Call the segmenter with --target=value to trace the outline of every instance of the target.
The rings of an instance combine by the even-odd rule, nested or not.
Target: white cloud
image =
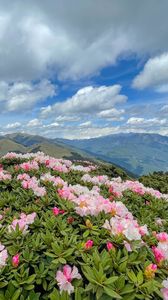
[[[104,67],[116,63],[117,59],[123,55],[127,56],[131,53],[142,54],[157,54],[159,51],[164,52],[168,48],[167,31],[168,20],[167,18],[168,4],[167,0],[163,0],[161,5],[157,0],[140,1],[130,0],[125,1],[115,0],[110,1],[104,0],[67,1],[51,0],[46,1],[36,0],[23,1],[17,0],[11,3],[9,0],[2,0],[0,3],[0,41],[1,45],[0,58],[0,79],[12,81],[23,81],[27,80],[38,79],[47,74],[53,75],[54,74],[60,78],[71,78],[75,79],[94,74],[99,71]]]
[[[55,86],[49,81],[44,79],[39,82],[34,84],[30,82],[22,82],[8,83],[4,81],[0,81],[0,101],[2,104],[2,108],[7,111],[20,111],[31,108],[32,107],[37,103],[43,101],[48,97],[51,97],[55,95]]]
[[[20,122],[16,122],[14,123],[10,123],[5,126],[6,129],[15,129],[20,127],[21,125],[21,123]]]
[[[125,111],[124,109],[117,110],[119,109],[113,108],[112,109],[104,110],[98,113],[98,117],[113,121],[118,121],[123,120],[122,114],[123,115]]]
[[[71,115],[73,116],[70,115],[68,116],[69,115],[64,116],[66,115],[62,116],[64,115],[60,115],[54,119],[56,120],[56,121],[61,123],[62,122],[76,122],[80,120],[80,117],[78,116]]]
[[[168,114],[168,105],[165,105],[160,109],[161,113]]]
[[[99,112],[103,110],[110,109],[114,107],[114,105],[125,102],[128,98],[124,95],[120,94],[121,89],[121,85],[114,85],[112,86],[106,86],[94,87],[90,86],[82,88],[83,89],[78,90],[78,92],[70,98],[63,102],[58,102],[51,106],[43,107],[41,111],[41,115],[44,117],[55,114],[94,114]]]
[[[145,89],[143,88],[151,87],[155,88],[156,91],[161,92],[168,92],[168,52],[158,56],[157,56],[148,60],[143,69],[135,78],[133,82],[133,87],[140,89]]]
[[[59,123],[55,122],[50,124],[44,125],[43,124],[43,128],[47,128],[52,129],[53,128],[54,130],[55,127],[59,127],[60,126]]]
[[[139,117],[135,118],[137,117],[132,117],[127,120],[127,124],[132,125],[145,125],[149,126],[158,125],[163,125],[167,124],[167,120],[165,119],[160,119],[154,118],[150,119],[146,119]]]
[[[87,121],[82,123],[78,126],[83,127],[87,127],[91,126],[92,122],[91,121]]]
[[[28,122],[27,127],[33,127],[40,126],[42,124],[41,120],[40,120],[36,118],[37,119],[33,119]]]

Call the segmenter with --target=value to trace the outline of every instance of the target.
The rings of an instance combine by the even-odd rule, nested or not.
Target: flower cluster
[[[36,216],[36,213],[34,212],[32,213],[27,215],[23,213],[20,214],[20,218],[19,219],[15,219],[13,220],[11,225],[8,226],[8,231],[11,233],[13,229],[15,231],[18,225],[18,229],[24,234],[26,234],[28,231],[28,225],[32,224],[33,223]]]
[[[10,173],[2,169],[0,169],[0,181],[2,181],[11,180],[12,176],[11,177]]]
[[[0,243],[0,268],[4,267],[6,264],[7,259],[8,257],[8,253],[6,249],[5,250],[5,246]]]
[[[31,177],[27,174],[19,174],[17,177],[17,179],[21,181],[21,184],[24,189],[29,189],[33,190],[34,194],[37,196],[41,197],[45,195],[46,194],[46,190],[45,187],[43,187],[39,186],[39,181],[35,176]]]
[[[108,298],[125,299],[132,299],[135,293],[139,299],[155,299],[161,298],[168,300],[168,281],[167,277],[168,255],[168,236],[167,229],[168,207],[168,195],[164,195],[154,189],[146,187],[138,181],[130,180],[124,180],[119,177],[110,179],[103,171],[99,172],[100,167],[86,161],[77,163],[66,160],[54,158],[39,152],[23,154],[9,153],[0,160],[0,189],[2,185],[0,216],[1,241],[0,246],[0,267],[1,271],[0,294],[4,298],[8,297],[12,299],[60,299],[104,299]]]

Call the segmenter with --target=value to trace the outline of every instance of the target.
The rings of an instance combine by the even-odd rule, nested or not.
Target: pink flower
[[[162,288],[161,290],[163,297],[164,300],[168,300],[168,288]]]
[[[63,210],[58,209],[60,208],[54,207],[52,210],[54,215],[56,216],[60,214],[64,214],[66,212]]]
[[[131,252],[132,250],[130,243],[129,243],[125,241],[124,240],[124,245],[128,252]]]
[[[168,241],[168,234],[166,232],[162,232],[158,234],[156,234],[156,238],[157,238],[159,242],[164,242]]]
[[[72,284],[71,285],[72,280],[76,278],[77,279],[81,279],[81,275],[78,272],[78,270],[74,265],[73,268],[68,265],[66,265],[63,267],[63,271],[57,271],[56,278],[59,287],[61,292],[63,291],[67,291],[69,295],[73,292],[74,292],[74,288]]]
[[[108,251],[113,250],[111,249],[115,249],[114,245],[110,242],[107,242],[106,246]]]
[[[6,261],[8,257],[8,254],[6,248],[5,250],[5,246],[0,243],[0,268],[4,267],[6,265]]]
[[[168,300],[168,279],[167,279],[163,281],[162,284],[164,288],[161,289],[161,290],[163,297],[164,300]]]
[[[54,207],[52,210],[54,215],[56,215],[54,216],[58,215],[60,210],[58,209],[60,208]]]
[[[156,262],[159,264],[165,259],[165,257],[162,251],[156,247],[154,245],[152,248],[152,251],[155,257]]]
[[[20,254],[16,254],[16,255],[12,257],[12,266],[16,268],[16,266],[17,268],[19,264],[19,260]]]
[[[92,240],[88,240],[85,244],[84,247],[87,251],[88,250],[92,248],[93,246],[93,241]]]

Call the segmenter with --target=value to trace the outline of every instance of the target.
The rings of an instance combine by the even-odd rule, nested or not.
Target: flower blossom
[[[4,267],[6,265],[6,261],[8,257],[8,254],[6,248],[5,250],[5,246],[0,243],[0,268]]]
[[[77,267],[73,266],[73,269],[71,266],[67,265],[66,264],[63,268],[63,271],[57,271],[56,278],[59,287],[61,292],[63,291],[67,291],[69,295],[74,292],[74,286],[72,284],[72,280],[75,279],[81,279],[81,276],[78,271]]]
[[[164,300],[168,300],[168,279],[165,280],[164,279],[162,283],[163,287],[161,290],[161,294],[162,292],[163,298]]]
[[[12,266],[16,268],[16,266],[17,268],[19,264],[19,260],[20,254],[16,254],[16,255],[12,257]]]
[[[155,277],[155,274],[157,270],[157,265],[151,263],[151,264],[148,265],[145,269],[144,273],[147,279],[151,279]]]
[[[92,240],[88,240],[84,245],[84,247],[86,250],[90,250],[93,246],[93,241]]]

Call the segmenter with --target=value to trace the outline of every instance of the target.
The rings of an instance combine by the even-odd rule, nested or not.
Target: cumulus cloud
[[[168,52],[161,55],[149,59],[145,65],[143,69],[135,78],[133,82],[133,87],[140,89],[151,87],[155,88],[156,91],[161,92],[168,92]]]
[[[26,1],[16,0],[12,2],[8,0],[2,0],[0,3],[0,41],[1,45],[0,58],[0,78],[4,80],[16,81],[19,80],[23,81],[27,80],[38,79],[47,74],[55,74],[59,79],[71,78],[75,79],[94,74],[110,64],[114,64],[121,55],[130,55],[130,53],[143,54],[154,54],[161,50],[163,52],[168,48],[167,31],[167,18],[168,4],[167,0],[162,0],[162,4],[156,0],[141,1],[129,0],[125,1],[117,0],[87,0],[83,1],[53,0],[44,1],[40,0],[33,1],[33,0]]]
[[[10,123],[5,126],[6,129],[15,129],[21,127],[21,123],[20,122],[16,122],[14,123]]]
[[[5,110],[10,112],[13,111],[19,111],[31,108],[32,107],[39,102],[40,102],[46,99],[46,98],[54,96],[56,92],[55,90],[55,86],[49,81],[45,79],[39,82],[34,84],[31,82],[23,82],[8,83],[4,81],[0,81],[0,100],[2,107]]]
[[[149,126],[158,125],[164,125],[168,123],[166,119],[157,119],[159,118],[146,119],[139,117],[135,118],[137,117],[132,117],[127,120],[127,124],[132,125],[145,125]]]
[[[33,119],[31,120],[27,123],[27,127],[36,127],[41,125],[42,124],[41,120],[40,120],[36,118],[37,119]]]
[[[63,102],[58,102],[51,106],[43,107],[41,111],[41,115],[44,117],[54,114],[90,114],[97,113],[103,110],[110,109],[115,105],[117,104],[124,103],[127,99],[128,98],[124,95],[120,94],[121,89],[121,85],[115,85],[111,86],[105,86],[95,87],[91,86],[85,87],[77,91],[77,93],[70,98]]]
[[[98,113],[98,117],[106,119],[110,121],[118,121],[123,120],[123,116],[122,115],[124,114],[125,110],[123,109],[119,109],[119,110],[115,108],[111,108],[113,109],[103,110],[102,111]]]

